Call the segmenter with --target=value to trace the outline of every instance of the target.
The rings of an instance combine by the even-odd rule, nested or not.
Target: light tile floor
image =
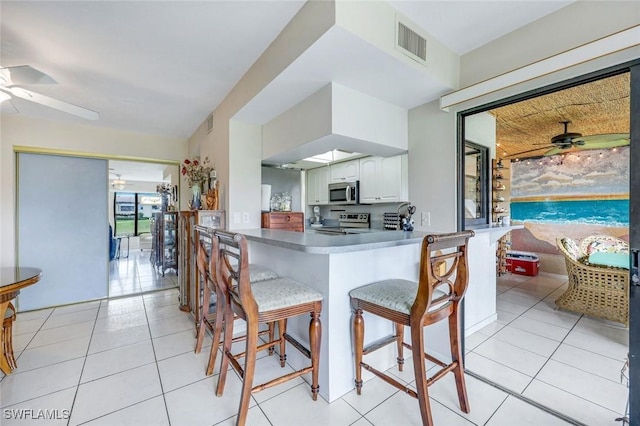
[[[154,268],[150,261],[150,250],[142,251],[138,249],[134,249],[127,252],[122,253],[129,256],[110,261],[109,276],[109,297],[117,297],[176,287],[178,286],[177,273],[173,268],[166,271],[164,276]]]
[[[241,383],[235,374],[229,374],[224,397],[213,396],[218,370],[211,378],[204,375],[211,340],[207,338],[202,354],[194,354],[195,332],[191,317],[177,308],[177,289],[18,314],[13,342],[19,369],[0,380],[1,425],[189,425],[233,425]],[[625,345],[611,340],[623,338],[621,330],[608,324],[553,311],[548,303],[562,280],[552,276],[541,276],[535,279],[516,277],[500,280],[500,321],[467,339],[469,367],[591,425],[612,424],[625,395],[615,376],[620,368]],[[313,403],[307,383],[300,379],[254,394],[247,425],[421,425],[417,401],[376,378],[367,381],[360,396],[353,391],[330,404],[320,398]],[[452,377],[446,377],[429,388],[435,425],[562,425],[567,423],[480,380],[466,376],[472,413],[460,413]],[[275,357],[264,356],[258,360],[256,381],[267,379],[283,372]],[[21,409],[44,410],[58,416],[57,420],[15,420],[16,413],[30,413]],[[536,328],[533,320],[567,329],[562,342],[540,335],[545,327]],[[393,368],[390,372],[406,383],[414,382],[410,361],[402,374]],[[510,315],[502,301],[513,300],[511,296],[525,297],[516,304],[522,312]],[[530,298],[530,306],[519,304]]]
[[[580,422],[591,425],[620,425],[614,420],[624,413],[628,390],[621,382],[621,372],[628,350],[628,330],[620,324],[555,309],[554,300],[566,290],[567,280],[566,276],[542,273],[535,277],[522,276],[509,274],[498,278],[498,294],[497,298],[498,320],[466,338],[466,368],[524,396],[562,413]]]

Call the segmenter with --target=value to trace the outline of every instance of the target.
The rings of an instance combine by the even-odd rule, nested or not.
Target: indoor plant
[[[181,171],[182,175],[186,177],[187,183],[192,190],[193,196],[191,202],[191,209],[200,209],[201,203],[200,199],[204,182],[207,182],[213,169],[207,156],[205,159],[201,164],[197,158],[191,159],[185,159],[182,164]]]

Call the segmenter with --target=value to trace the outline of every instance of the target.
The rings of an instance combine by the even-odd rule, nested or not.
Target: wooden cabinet
[[[153,264],[157,269],[164,276],[166,270],[171,269],[178,271],[178,231],[177,216],[178,212],[162,212],[153,214],[153,223],[151,227],[153,236],[151,260]]]
[[[385,158],[381,157],[368,157],[360,159],[360,202],[373,204],[376,203],[385,203],[406,201],[408,197],[407,184],[408,180],[407,159],[406,155]]]
[[[192,311],[197,322],[200,317],[202,284],[198,278],[196,262],[196,256],[195,225],[200,225],[215,229],[225,229],[225,212],[220,210],[189,210],[179,212],[179,258],[178,281],[179,287],[180,309],[187,312]]]
[[[360,164],[359,160],[353,160],[332,164],[330,167],[331,173],[330,179],[331,183],[350,181],[355,181],[360,179]]]
[[[262,212],[262,228],[296,231],[299,232],[304,232],[304,213],[300,212]]]
[[[308,170],[307,175],[307,205],[324,205],[328,204],[329,167],[325,166]]]
[[[190,267],[192,259],[195,260],[195,253],[192,253],[192,236],[190,231],[191,227],[191,219],[194,213],[193,211],[180,211],[178,221],[179,237],[179,264],[178,277],[179,299],[179,309],[188,313],[191,309],[189,286],[193,279],[194,273]]]

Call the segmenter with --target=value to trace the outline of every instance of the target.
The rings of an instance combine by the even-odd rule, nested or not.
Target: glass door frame
[[[616,75],[630,72],[630,164],[640,165],[640,58],[631,61],[516,95],[466,110],[457,113],[457,160],[458,180],[457,184],[458,200],[457,226],[460,231],[465,229],[464,195],[465,121],[466,117],[510,104],[522,101]],[[630,179],[629,183],[630,203],[629,221],[632,274],[630,278],[629,327],[629,419],[633,419],[630,424],[640,424],[640,287],[640,267],[640,166],[630,167]],[[460,325],[464,330],[464,313]],[[464,356],[464,336],[463,338],[463,358]]]

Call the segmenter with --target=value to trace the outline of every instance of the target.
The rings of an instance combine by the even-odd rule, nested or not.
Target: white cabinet
[[[307,170],[307,185],[306,189],[307,193],[307,205],[324,205],[328,204],[329,167],[324,166],[318,168]]]
[[[382,203],[406,201],[408,197],[408,183],[407,154],[398,156],[385,158],[381,157],[368,157],[360,159],[360,203]]]
[[[334,164],[330,165],[331,175],[331,183],[350,181],[355,181],[359,179],[359,167],[360,163],[359,160],[352,160]]]

